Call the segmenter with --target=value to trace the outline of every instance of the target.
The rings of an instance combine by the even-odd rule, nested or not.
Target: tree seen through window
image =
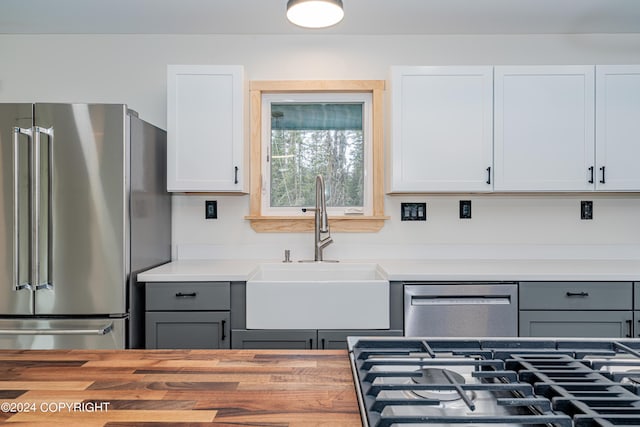
[[[325,178],[327,207],[364,207],[365,170],[363,118],[363,103],[317,103],[271,103],[270,179],[270,207],[306,207],[315,205],[315,177],[319,174]]]

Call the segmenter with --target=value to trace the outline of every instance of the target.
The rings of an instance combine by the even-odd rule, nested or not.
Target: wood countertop
[[[308,426],[357,427],[361,424],[347,351],[232,350],[0,350],[0,423],[24,425],[50,425],[57,422],[69,427],[76,426],[258,426],[281,427]]]

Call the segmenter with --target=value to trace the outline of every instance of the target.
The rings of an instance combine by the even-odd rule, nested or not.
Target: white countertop
[[[640,281],[640,260],[477,260],[467,259],[453,260],[390,260],[344,261],[357,263],[366,262],[378,263],[390,281],[567,281]],[[219,281],[245,281],[260,262],[280,262],[275,260],[177,260],[139,274],[138,281],[144,282]]]

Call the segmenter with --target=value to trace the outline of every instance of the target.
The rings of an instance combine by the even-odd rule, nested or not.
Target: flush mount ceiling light
[[[288,0],[287,7],[287,17],[289,21],[296,25],[307,28],[325,28],[336,24],[341,21],[344,15],[342,0]]]

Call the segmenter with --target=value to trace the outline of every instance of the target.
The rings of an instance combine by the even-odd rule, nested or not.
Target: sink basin
[[[250,276],[246,285],[246,329],[389,329],[389,283],[385,275],[376,263],[263,263]]]

